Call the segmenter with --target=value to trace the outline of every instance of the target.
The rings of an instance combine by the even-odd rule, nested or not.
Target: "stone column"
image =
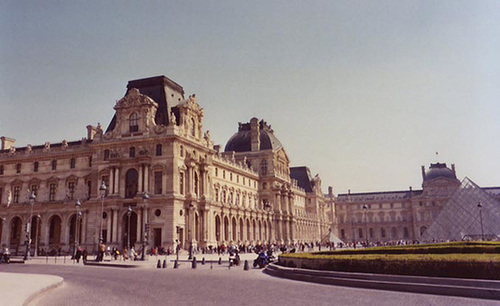
[[[118,209],[112,209],[113,221],[113,231],[112,238],[114,243],[118,243]]]
[[[143,165],[141,165],[139,166],[139,170],[138,187],[138,192],[143,192]]]
[[[107,230],[106,239],[108,245],[111,242],[112,238],[112,227],[111,229],[112,223],[111,221],[112,217],[112,209],[111,211],[107,211],[107,216],[105,220],[106,220],[106,228]]]
[[[114,185],[115,187],[114,167],[111,167],[109,173],[110,171],[110,179],[108,189],[109,187],[109,194],[115,194],[115,192]]]
[[[115,178],[114,185],[114,192],[115,194],[119,193],[119,179],[120,181],[119,170],[117,166],[114,170],[115,173],[114,178]]]
[[[144,192],[149,191],[149,165],[145,165],[144,168],[144,173],[145,171],[144,178]]]

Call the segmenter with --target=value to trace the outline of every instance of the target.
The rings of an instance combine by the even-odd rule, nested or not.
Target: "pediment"
[[[158,104],[153,100],[149,97],[145,95],[140,93],[138,89],[134,88],[133,88],[128,91],[128,92],[126,96],[119,100],[116,104],[114,108],[114,110],[131,108],[145,106],[153,106],[158,107]]]

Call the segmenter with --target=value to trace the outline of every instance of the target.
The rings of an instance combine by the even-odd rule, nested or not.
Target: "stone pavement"
[[[1,294],[0,305],[5,306],[10,305],[14,306],[21,305],[27,305],[32,300],[42,293],[53,288],[60,286],[63,282],[63,278],[58,276],[48,275],[6,273],[0,272],[0,282]]]

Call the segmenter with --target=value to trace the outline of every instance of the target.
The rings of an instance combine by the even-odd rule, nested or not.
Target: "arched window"
[[[125,196],[127,198],[131,198],[135,197],[138,191],[138,174],[137,170],[133,169],[131,169],[127,171],[126,175]]]
[[[385,228],[381,228],[381,237],[383,238],[387,237],[386,236]]]
[[[358,236],[359,238],[363,238],[363,232],[361,228],[359,229],[358,230]]]
[[[161,144],[157,144],[156,147],[156,156],[161,156],[162,154],[162,146]]]
[[[196,126],[194,118],[191,118],[191,127],[190,125],[191,131],[191,136],[195,137],[196,135]]]
[[[341,229],[340,234],[342,239],[345,239],[345,230],[343,229]]]
[[[409,236],[408,228],[406,227],[404,227],[403,230],[403,234],[404,238],[408,238]]]
[[[137,113],[134,113],[130,115],[129,120],[129,131],[132,132],[137,132],[139,130],[138,127],[138,121],[139,117]]]
[[[422,226],[420,229],[420,235],[422,236],[425,232],[427,229],[425,226]]]
[[[76,160],[75,158],[71,158],[70,163],[70,168],[73,169],[75,168],[76,164]]]

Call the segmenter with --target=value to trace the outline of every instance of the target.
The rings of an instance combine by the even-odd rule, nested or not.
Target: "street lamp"
[[[31,237],[31,228],[33,208],[36,198],[34,191],[33,191],[29,198],[30,212],[28,222],[26,225],[26,250],[24,258],[24,261],[28,259],[30,255]]]
[[[127,210],[128,224],[127,242],[127,248],[130,252],[130,219],[132,212],[132,207],[129,205]]]
[[[80,218],[82,214],[80,210],[81,208],[81,203],[78,199],[75,204],[76,213],[75,224],[74,235],[75,233],[74,244],[74,249],[73,258],[76,259],[76,255],[77,251],[79,236]]]
[[[99,241],[101,244],[104,240],[103,239],[102,233],[103,219],[103,209],[104,199],[106,195],[107,188],[104,181],[102,181],[102,183],[99,189],[101,197],[101,207],[100,222],[100,226]]]
[[[141,260],[143,261],[145,260],[145,256],[148,236],[147,230],[148,232],[148,221],[146,218],[145,222],[146,221],[144,225],[144,233],[143,238],[142,249]],[[147,210],[147,206],[149,198],[149,196],[147,192],[145,192],[142,198],[143,198],[144,206],[144,211],[146,214]]]
[[[368,208],[365,203],[365,205],[363,205],[363,207],[365,218],[366,235],[366,243],[367,245],[365,246],[368,246],[368,225],[367,212]]]
[[[189,226],[189,240],[190,244],[189,249],[189,255],[188,259],[191,260],[192,258],[193,247],[192,243],[193,237],[193,232],[191,229],[191,228],[194,224],[190,224],[192,223],[191,221],[194,208],[194,206],[192,202],[189,205],[189,214],[188,218]],[[194,223],[194,221],[192,222]]]
[[[483,228],[482,213],[482,206],[481,202],[478,202],[477,206],[479,209],[480,222],[481,228],[481,240],[484,241],[484,232]]]

